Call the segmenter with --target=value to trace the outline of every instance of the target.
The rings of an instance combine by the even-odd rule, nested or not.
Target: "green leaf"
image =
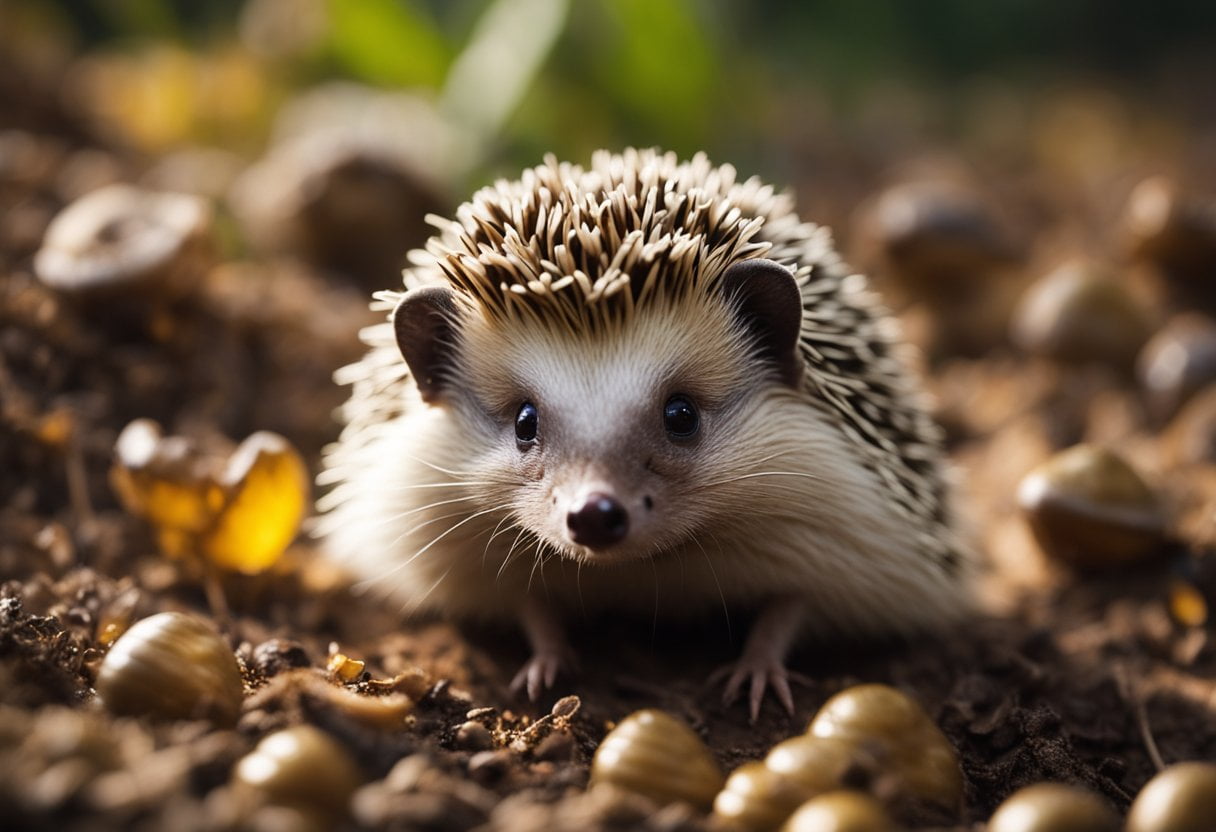
[[[563,29],[569,5],[568,0],[494,0],[479,19],[467,45],[453,64],[440,101],[441,110],[455,121],[472,129],[476,135],[486,138],[495,136],[531,86],[538,72]]]
[[[449,47],[433,21],[411,0],[330,0],[328,7],[331,25],[330,51],[338,62],[357,78],[374,84],[439,88],[451,57]]]
[[[600,84],[647,126],[674,143],[694,145],[702,141],[710,123],[710,114],[721,104],[716,99],[722,92],[713,50],[705,28],[694,12],[696,8],[686,0],[601,0],[601,7],[611,23],[601,36],[594,70]]]

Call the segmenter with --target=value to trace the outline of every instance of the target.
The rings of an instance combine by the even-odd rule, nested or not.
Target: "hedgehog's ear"
[[[429,403],[437,400],[450,365],[455,342],[454,333],[458,312],[451,289],[439,286],[414,289],[407,292],[395,309],[392,318],[398,346],[424,401]]]
[[[720,285],[724,296],[733,306],[736,316],[756,341],[762,355],[774,363],[782,381],[791,386],[800,386],[803,375],[803,360],[799,345],[803,310],[800,290],[791,271],[778,263],[765,259],[749,259],[732,264],[723,274]]]

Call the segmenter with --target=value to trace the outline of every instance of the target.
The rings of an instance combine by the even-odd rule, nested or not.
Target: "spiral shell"
[[[840,788],[843,775],[857,759],[856,743],[850,739],[801,735],[782,742],[773,747],[765,759],[765,766],[806,790],[808,796],[834,790]]]
[[[241,788],[259,795],[264,803],[295,808],[306,808],[334,815],[345,814],[350,798],[362,781],[359,771],[345,748],[323,731],[310,725],[299,725],[272,734],[262,739],[252,752],[239,761],[234,772],[234,782]]]
[[[1058,783],[1039,783],[1019,790],[1003,802],[989,821],[988,832],[1118,832],[1120,824],[1112,810],[1097,796],[1084,790]]]
[[[781,832],[896,832],[896,827],[879,803],[868,795],[852,791],[835,791],[813,798],[802,805],[781,828]]]
[[[171,719],[206,718],[223,725],[233,725],[239,712],[243,697],[243,685],[239,667],[229,646],[209,624],[192,616],[176,612],[165,612],[143,619],[135,624],[117,640],[101,664],[96,681],[96,692],[109,711],[120,715],[149,716]]]
[[[879,684],[867,684],[849,688],[835,695],[824,704],[810,725],[808,733],[814,737],[833,738],[878,751],[884,766],[897,776],[909,794],[948,808],[958,807],[962,796],[962,776],[956,752],[937,726],[914,700],[894,688]]]
[[[1186,762],[1173,765],[1158,774],[1143,787],[1130,808],[1126,821],[1126,832],[1210,832],[1216,828],[1216,764],[1201,762]]]
[[[708,748],[685,723],[662,711],[648,709],[632,713],[607,735],[599,746],[592,763],[591,783],[606,782],[649,797],[660,803],[683,801],[707,810],[724,781],[723,774]]]
[[[731,773],[724,787],[714,800],[714,816],[730,828],[761,832],[777,829],[801,803],[816,793],[766,766],[764,762],[752,761],[741,766]]]

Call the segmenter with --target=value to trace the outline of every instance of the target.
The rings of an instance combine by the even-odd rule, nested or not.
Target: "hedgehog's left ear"
[[[432,403],[438,399],[454,348],[455,325],[458,313],[451,289],[439,286],[429,286],[408,291],[395,308],[392,318],[397,344],[424,401]]]
[[[724,296],[732,305],[738,319],[756,340],[762,355],[776,364],[782,381],[791,386],[800,386],[803,375],[803,360],[799,345],[803,311],[801,294],[792,272],[786,267],[768,259],[749,259],[732,264],[722,275],[720,286]]]

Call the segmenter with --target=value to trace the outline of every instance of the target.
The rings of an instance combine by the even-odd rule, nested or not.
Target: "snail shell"
[[[195,617],[177,612],[165,612],[143,619],[135,624],[117,640],[101,664],[96,681],[96,690],[101,700],[111,712],[122,715],[149,716],[171,719],[206,718],[223,725],[234,724],[243,700],[243,685],[239,667],[229,646],[209,624]]]
[[[1003,802],[989,821],[988,832],[1118,832],[1120,826],[1119,819],[1101,799],[1088,791],[1057,783],[1038,783],[1019,790]]]
[[[1056,455],[1029,473],[1019,485],[1018,500],[1033,533],[1045,553],[1062,562],[1081,567],[1111,567],[1139,560],[1158,550],[1164,541],[1166,518],[1160,499],[1129,464],[1113,452],[1090,445],[1078,445]]]
[[[1126,832],[1210,832],[1216,828],[1216,765],[1203,762],[1186,762],[1173,765],[1162,771],[1146,784],[1133,802],[1126,819]]]
[[[807,791],[808,796],[838,789],[846,772],[858,759],[856,744],[850,740],[832,737],[801,735],[782,742],[773,747],[765,759],[765,764],[768,768],[795,783]]]
[[[685,723],[662,711],[649,709],[632,713],[607,735],[599,746],[592,763],[591,783],[606,782],[649,797],[660,803],[683,801],[701,808],[708,808],[723,785],[724,777],[709,749]]]
[[[753,761],[740,766],[728,778],[726,784],[714,801],[714,816],[731,828],[760,832],[777,829],[797,807],[815,792],[774,771],[762,762]]]
[[[803,804],[781,828],[782,832],[896,832],[896,827],[879,803],[870,796],[854,791],[836,791],[815,797]]]
[[[879,684],[866,684],[849,688],[835,695],[824,704],[810,725],[808,733],[815,737],[839,739],[856,745],[880,750],[890,771],[898,777],[909,794],[949,808],[957,807],[961,801],[963,784],[957,755],[950,743],[917,702],[894,688]]]
[[[265,736],[252,751],[239,761],[233,774],[237,785],[261,796],[265,803],[296,808],[308,808],[331,814],[340,815],[346,812],[351,796],[362,782],[359,771],[345,748],[323,731],[310,725],[299,725]]]

